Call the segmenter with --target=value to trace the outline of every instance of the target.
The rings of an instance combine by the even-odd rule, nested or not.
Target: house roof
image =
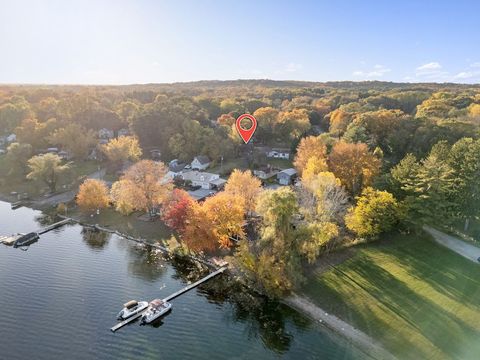
[[[217,178],[219,179],[212,180],[210,183],[216,186],[219,186],[224,184],[228,181],[226,180],[221,178]]]
[[[184,180],[195,181],[199,181],[210,182],[216,179],[220,176],[217,174],[209,173],[205,172],[193,171],[189,171],[181,174],[181,175]]]
[[[169,170],[176,173],[179,172],[185,168],[186,164],[182,163],[174,163],[169,165]]]
[[[195,161],[195,159],[199,162],[201,163],[199,164],[206,164],[210,163],[210,159],[206,156],[202,155],[198,156],[197,155],[194,159]]]
[[[282,174],[290,176],[293,176],[297,174],[297,171],[293,168],[290,168],[283,170],[278,173],[278,175]]]
[[[286,148],[272,148],[271,151],[279,152],[284,153],[290,153],[290,149]]]
[[[201,189],[197,189],[199,190],[189,191],[188,190],[188,194],[194,199],[198,201],[201,200],[205,199],[207,197],[216,193],[217,192],[213,190]]]

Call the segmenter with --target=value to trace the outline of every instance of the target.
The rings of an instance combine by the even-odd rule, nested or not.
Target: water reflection
[[[83,227],[81,231],[82,238],[85,243],[92,249],[97,250],[101,250],[105,248],[111,238],[111,234],[103,231],[99,231],[93,228]]]
[[[128,270],[133,275],[152,282],[158,280],[166,271],[165,261],[161,253],[160,253],[150,246],[146,245],[129,243],[127,252],[128,256]]]
[[[229,303],[232,307],[232,311],[227,314],[227,321],[244,323],[248,338],[260,338],[267,348],[279,354],[287,353],[295,337],[287,330],[287,323],[292,323],[297,330],[308,330],[313,323],[294,310],[277,302],[255,293],[243,286],[228,275],[222,274],[214,280],[201,285],[199,290],[211,303],[222,304]],[[175,268],[177,275],[185,281],[194,281],[209,272],[197,265],[181,259],[174,259],[172,263]]]

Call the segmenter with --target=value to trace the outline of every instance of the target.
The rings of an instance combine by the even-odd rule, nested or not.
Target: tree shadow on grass
[[[360,258],[348,272],[353,272],[361,278],[368,279],[367,285],[362,285],[351,276],[344,273],[347,278],[375,298],[383,307],[387,309],[417,330],[436,347],[453,358],[462,352],[462,348],[467,345],[465,340],[471,339],[478,335],[478,331],[444,309],[415,292],[405,283],[371,261],[367,258]]]

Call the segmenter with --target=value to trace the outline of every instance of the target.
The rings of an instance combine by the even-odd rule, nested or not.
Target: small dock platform
[[[11,246],[24,234],[13,234],[15,235],[5,236],[0,236],[0,243]]]
[[[220,274],[227,270],[227,266],[225,266],[215,271],[195,282],[186,286],[178,291],[164,298],[163,301],[167,302],[174,299],[179,296],[187,292],[203,283]],[[147,309],[142,312],[135,315],[123,321],[118,323],[110,329],[113,333],[114,332],[126,325],[132,322],[142,316],[147,310]]]

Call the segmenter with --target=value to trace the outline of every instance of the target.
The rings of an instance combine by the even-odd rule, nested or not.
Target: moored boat
[[[124,320],[134,315],[135,315],[144,310],[150,305],[147,301],[141,301],[131,300],[123,305],[124,307],[119,313],[117,316],[118,321],[119,320]]]
[[[39,235],[35,232],[31,232],[21,236],[15,241],[13,245],[15,248],[25,246],[31,245],[39,239]]]
[[[165,301],[161,299],[156,299],[150,302],[147,310],[141,319],[141,324],[147,324],[151,323],[165,314],[169,311],[170,311],[172,306],[171,303]]]

